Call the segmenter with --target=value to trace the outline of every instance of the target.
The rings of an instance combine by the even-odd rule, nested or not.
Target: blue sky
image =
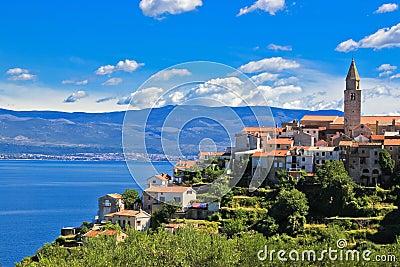
[[[342,109],[342,97],[344,86],[344,79],[353,55],[356,61],[362,81],[364,114],[399,114],[400,108],[397,104],[400,96],[400,12],[397,1],[363,1],[359,0],[337,1],[302,1],[264,0],[228,1],[194,0],[88,1],[20,1],[3,1],[0,10],[0,73],[0,107],[17,110],[50,110],[95,112],[102,111],[125,110],[130,99],[140,95],[134,93],[141,84],[154,74],[173,65],[197,60],[223,63],[244,72],[255,81],[262,92],[266,92],[267,104],[253,99],[248,104],[258,105],[262,104],[290,108],[325,109],[331,108]],[[170,76],[196,80],[196,74],[187,69],[174,69],[167,78],[161,80],[167,85]],[[220,77],[208,77],[223,85],[237,83],[231,75]],[[175,97],[161,102],[165,104],[178,104]],[[217,95],[221,99],[232,97],[228,95]],[[155,90],[146,90],[147,94],[154,94]],[[159,82],[159,92],[165,89]],[[140,94],[145,99],[153,99],[144,94]],[[250,92],[240,91],[244,95]],[[233,104],[238,102],[226,101]]]

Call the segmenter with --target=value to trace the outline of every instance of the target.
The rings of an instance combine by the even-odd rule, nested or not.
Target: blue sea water
[[[17,161],[0,161],[0,262],[2,266],[12,266],[26,256],[33,255],[44,243],[53,241],[60,233],[61,227],[78,226],[84,221],[92,221],[97,212],[97,198],[108,193],[121,193],[127,188],[140,189],[131,177],[125,162],[85,162],[63,161]],[[136,169],[135,174],[142,174],[143,178],[151,176],[152,172],[142,163],[136,161],[133,165]],[[165,162],[156,162],[154,164],[159,172],[172,173],[172,164]]]

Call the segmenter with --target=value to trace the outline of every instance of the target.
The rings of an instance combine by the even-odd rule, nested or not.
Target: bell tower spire
[[[344,130],[346,135],[351,136],[352,132],[351,132],[353,128],[359,125],[361,120],[361,98],[360,77],[353,57],[350,65],[348,73],[346,77],[346,88],[344,92]]]

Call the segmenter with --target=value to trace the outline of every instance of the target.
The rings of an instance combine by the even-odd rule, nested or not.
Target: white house
[[[168,186],[169,182],[171,178],[168,174],[165,174],[163,173],[159,175],[155,175],[147,179],[147,188],[149,188],[155,186]]]
[[[161,203],[167,203],[171,200],[180,204],[180,208],[184,210],[184,209],[188,207],[191,201],[196,199],[196,191],[190,187],[178,186],[156,186],[158,187],[152,186],[154,187],[150,187],[143,191],[143,197],[144,209],[151,212],[160,208]]]
[[[105,215],[107,221],[117,224],[123,228],[125,228],[128,226],[134,229],[139,231],[143,231],[149,228],[151,215],[146,212],[142,210],[136,211],[138,210],[123,210],[121,211]]]

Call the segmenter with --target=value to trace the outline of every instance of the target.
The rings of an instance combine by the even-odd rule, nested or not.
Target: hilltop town
[[[372,261],[384,258],[386,262],[397,262],[396,254],[399,250],[400,222],[400,183],[399,178],[400,116],[361,116],[362,101],[360,79],[355,62],[352,60],[346,79],[344,94],[344,116],[317,116],[305,115],[301,120],[284,123],[279,127],[267,127],[259,125],[249,125],[236,135],[236,145],[223,151],[201,151],[196,161],[180,160],[175,164],[172,175],[162,173],[148,178],[141,196],[137,190],[128,189],[122,193],[110,193],[99,197],[97,217],[93,223],[84,223],[79,227],[62,228],[60,237],[54,242],[39,249],[36,256],[25,258],[19,266],[31,266],[37,263],[77,266],[107,265],[111,260],[115,266],[135,265],[154,266],[182,266],[203,266],[206,261],[212,266],[225,266],[228,261],[234,266],[276,266],[276,262],[259,260],[257,252],[267,246],[272,251],[302,247],[321,251],[328,246],[336,248],[338,240],[345,240],[347,248],[353,249],[352,260],[341,262],[341,266],[364,266],[360,256],[363,250],[369,249],[374,257]],[[320,266],[332,263],[327,258],[317,262],[316,255],[307,254],[309,266]]]

